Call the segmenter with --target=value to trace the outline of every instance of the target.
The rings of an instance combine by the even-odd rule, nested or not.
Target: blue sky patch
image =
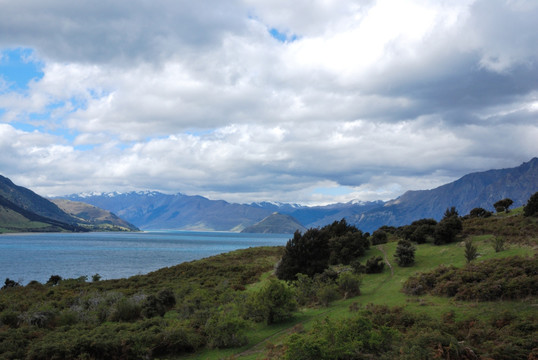
[[[17,48],[13,49],[0,50],[0,76],[7,85],[7,89],[3,89],[6,91],[11,91],[24,90],[28,89],[28,84],[34,79],[41,79],[44,75],[43,71],[44,63],[40,61],[34,56],[34,52],[32,49],[22,48]]]
[[[285,33],[279,31],[275,28],[271,28],[269,31],[272,37],[281,42],[292,42],[296,40],[297,40],[297,36],[294,34],[289,35]]]

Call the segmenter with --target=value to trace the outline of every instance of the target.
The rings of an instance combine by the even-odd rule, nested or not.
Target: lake
[[[102,233],[51,233],[29,234],[8,234],[0,235],[0,287],[7,278],[26,284],[34,279],[44,284],[51,275],[59,275],[63,278],[76,278],[87,275],[91,281],[91,276],[97,273],[104,279],[113,279],[148,273],[155,270],[177,264],[243,248],[258,246],[271,246],[284,245],[293,236],[289,234],[250,234],[219,232],[155,231],[151,232],[123,233],[106,232]]]

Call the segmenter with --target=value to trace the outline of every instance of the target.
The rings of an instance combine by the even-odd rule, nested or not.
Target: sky
[[[0,174],[46,197],[83,192],[132,191],[150,190],[197,195],[234,202],[277,201],[313,205],[339,202],[394,199],[408,190],[430,189],[455,180],[468,173],[516,166],[538,156],[538,2],[534,0],[294,0],[154,0],[76,1],[54,0],[0,0]]]

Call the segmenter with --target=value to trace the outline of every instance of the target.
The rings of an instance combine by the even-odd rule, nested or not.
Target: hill
[[[0,233],[5,232],[50,232],[73,231],[86,231],[86,230],[75,225],[65,223],[39,215],[31,211],[24,209],[5,198],[4,196],[0,195]]]
[[[306,228],[290,215],[281,214],[277,213],[273,213],[258,223],[254,225],[250,226],[246,228],[241,231],[243,233],[271,233],[288,234],[292,234],[296,231],[305,232]]]
[[[366,231],[372,231],[384,225],[397,226],[408,224],[417,219],[428,218],[440,219],[447,208],[455,206],[460,214],[467,214],[474,208],[481,207],[488,210],[494,211],[493,204],[497,201],[507,197],[514,201],[513,207],[523,206],[531,195],[538,191],[538,157],[514,168],[487,171],[468,174],[453,182],[431,190],[409,191],[398,198],[388,202],[382,207],[371,210],[361,214],[346,218],[349,222]]]
[[[38,195],[32,191],[24,187],[16,185],[9,179],[0,175],[0,195],[18,207],[46,218],[69,224],[76,224],[76,219],[64,212],[56,205],[50,201]]]
[[[100,231],[140,231],[137,227],[120,218],[114,214],[110,212],[88,204],[80,202],[75,202],[64,199],[52,199],[51,201],[68,214],[78,219],[79,224],[81,224],[93,230]]]

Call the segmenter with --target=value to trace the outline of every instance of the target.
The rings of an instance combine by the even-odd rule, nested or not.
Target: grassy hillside
[[[332,270],[312,283],[315,289],[310,298],[300,298],[300,285],[276,281],[272,272],[285,250],[281,247],[250,248],[178,265],[126,279],[88,282],[85,278],[60,280],[52,277],[48,284],[31,283],[23,287],[7,281],[0,293],[0,358],[51,359],[121,359],[155,358],[160,359],[397,359],[528,359],[536,356],[538,323],[536,291],[514,300],[472,301],[457,300],[454,296],[439,296],[427,291],[417,295],[408,295],[401,290],[408,280],[418,274],[429,276],[441,266],[478,270],[496,259],[525,258],[532,268],[528,275],[506,263],[506,278],[494,286],[517,286],[522,280],[538,284],[537,253],[538,246],[535,229],[538,218],[525,218],[515,210],[512,214],[464,222],[463,233],[471,239],[479,254],[470,267],[466,265],[464,238],[446,245],[416,244],[415,263],[409,267],[399,267],[394,260],[398,239],[392,234],[388,243],[370,247],[359,260],[363,264],[373,256],[381,256],[387,263],[380,274],[361,274],[360,295],[356,296],[343,283],[344,274],[350,274],[351,266],[333,265]],[[505,241],[503,250],[496,252],[494,246],[500,228]],[[488,291],[483,282],[477,281],[471,286],[474,292]],[[300,303],[294,310],[290,306],[290,301]],[[337,276],[337,283],[330,277]]]

